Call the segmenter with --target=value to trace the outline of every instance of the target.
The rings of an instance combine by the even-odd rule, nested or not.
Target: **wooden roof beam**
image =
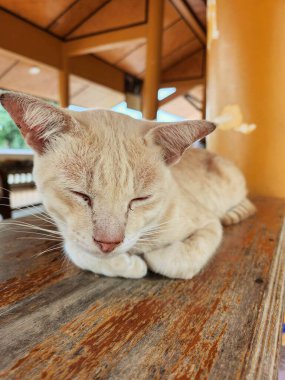
[[[206,33],[204,29],[194,16],[184,0],[171,0],[173,5],[174,5],[178,12],[179,12],[186,22],[190,27],[193,32],[203,45],[206,45]]]
[[[142,25],[139,25],[127,27],[122,29],[98,34],[92,36],[84,37],[69,41],[64,43],[64,51],[67,56],[77,56],[102,51],[109,50],[121,47],[130,42],[144,42],[146,39],[147,27],[146,23]]]
[[[163,81],[160,85],[160,88],[168,88],[170,87],[190,89],[192,87],[200,84],[204,84],[205,83],[205,79],[201,77],[202,78],[195,78],[191,79],[191,78],[184,80],[183,80]]]
[[[0,51],[2,50],[29,62],[35,62],[59,70],[63,70],[63,63],[62,54],[63,42],[59,39],[40,29],[0,9],[0,23],[1,27],[0,40]],[[125,74],[120,70],[92,56],[69,58],[69,73],[110,88],[120,92],[124,92],[124,82]]]

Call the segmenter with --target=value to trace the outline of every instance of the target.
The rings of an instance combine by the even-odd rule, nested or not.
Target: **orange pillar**
[[[158,104],[157,94],[160,83],[161,59],[162,42],[163,20],[163,10],[164,0],[151,0],[149,3],[148,17],[147,34],[147,41],[146,64],[145,76],[143,92],[143,117],[149,119],[155,119],[157,114]]]
[[[208,6],[210,11],[208,23],[207,100],[207,118],[214,121],[223,111],[225,106],[232,105],[239,107],[244,123],[256,125],[256,129],[249,133],[245,134],[233,129],[224,130],[219,129],[208,138],[208,148],[236,162],[245,174],[252,194],[281,197],[285,197],[285,56],[284,52],[285,44],[285,0],[240,0],[236,1],[222,0],[216,0],[216,15],[218,35],[217,39],[211,39],[213,27],[215,23],[214,10],[214,1],[210,0]]]

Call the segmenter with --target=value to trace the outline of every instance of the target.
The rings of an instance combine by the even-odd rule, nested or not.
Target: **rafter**
[[[193,32],[197,37],[203,45],[206,45],[206,33],[202,26],[201,25],[197,20],[187,5],[185,1],[181,0],[171,0],[173,4],[178,11],[189,25]]]
[[[130,42],[144,42],[146,39],[147,26],[144,23],[143,25],[139,25],[122,28],[123,29],[98,34],[91,36],[85,37],[70,41],[64,43],[64,49],[65,53],[69,56],[74,56],[81,55],[103,51],[117,48],[121,47]]]

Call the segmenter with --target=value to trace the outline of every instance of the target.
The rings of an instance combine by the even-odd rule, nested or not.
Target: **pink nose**
[[[110,253],[112,251],[119,245],[123,242],[122,241],[116,242],[106,242],[97,240],[94,238],[93,237],[94,242],[98,245],[102,252],[106,253]]]

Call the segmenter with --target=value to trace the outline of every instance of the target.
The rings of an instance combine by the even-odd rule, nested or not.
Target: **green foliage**
[[[19,130],[9,115],[1,105],[0,106],[0,148],[26,149],[28,148]]]

